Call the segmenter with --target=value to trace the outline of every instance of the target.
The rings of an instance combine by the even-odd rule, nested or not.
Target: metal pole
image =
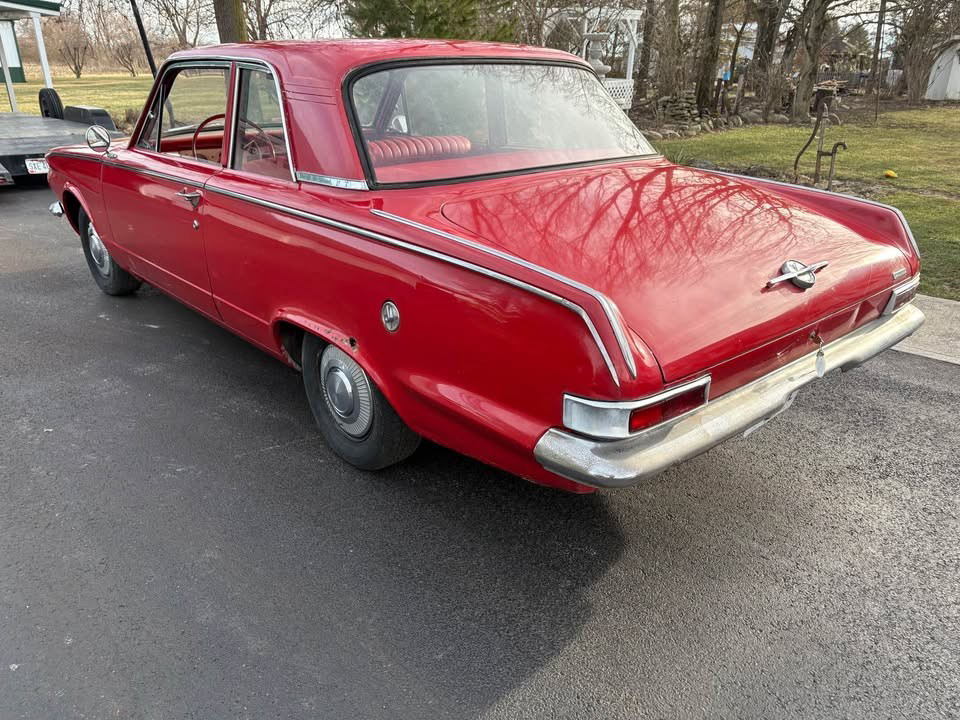
[[[881,0],[879,11],[877,35],[876,34],[873,64],[873,69],[874,77],[871,78],[876,95],[875,104],[875,125],[878,121],[880,97],[880,88],[882,84],[882,35],[885,17],[886,0]]]
[[[146,33],[139,10],[136,0],[130,0],[131,5],[137,27],[149,67],[154,78],[157,74],[157,68],[151,51]]]
[[[7,93],[12,113],[16,113],[18,110],[9,66],[7,62],[6,51],[3,40],[3,33],[0,31],[0,67],[4,76]]]
[[[38,53],[46,87],[53,88],[53,83],[42,32],[41,22],[39,13],[31,13]]]

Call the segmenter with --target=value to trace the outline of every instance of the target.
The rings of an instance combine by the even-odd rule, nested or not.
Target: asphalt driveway
[[[114,300],[96,290],[69,224],[46,213],[49,189],[0,190],[0,719],[133,718],[527,718],[756,717],[943,718],[960,716],[960,366],[891,351],[866,366],[803,391],[792,409],[746,440],[735,440],[640,487],[579,498],[536,487],[435,446],[425,445],[405,464],[378,474],[361,473],[339,462],[317,437],[297,374],[154,290]]]

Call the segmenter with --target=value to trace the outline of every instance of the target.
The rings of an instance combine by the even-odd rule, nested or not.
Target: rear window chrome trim
[[[297,180],[301,182],[320,185],[342,189],[366,191],[370,189],[364,180],[349,179],[301,171],[296,173]]]
[[[375,61],[355,67],[346,74],[341,86],[341,99],[363,173],[369,188],[388,190],[439,186],[573,168],[660,157],[659,152],[541,166],[504,171],[409,182],[379,183],[373,170],[352,96],[353,85],[361,78],[372,73],[402,67],[493,64],[508,65],[541,65],[569,67],[586,71],[602,82],[595,69],[580,58],[572,57],[568,60],[556,58],[528,58],[504,56],[467,56],[463,57],[428,57],[393,59]]]

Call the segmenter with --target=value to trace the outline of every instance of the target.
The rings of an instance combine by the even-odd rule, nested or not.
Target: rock
[[[774,170],[765,166],[759,165],[752,165],[743,170],[742,174],[753,177],[772,178],[778,178],[779,174]]]
[[[789,123],[789,119],[787,116],[777,113],[773,113],[770,117],[770,122],[777,124],[785,124]]]
[[[735,127],[741,127],[744,123],[742,119],[739,115],[732,115],[729,120],[730,124]]]
[[[659,141],[663,140],[664,136],[659,132],[651,130],[646,130],[642,132],[648,140],[655,141]]]
[[[754,111],[746,111],[741,113],[741,117],[744,123],[755,124],[762,122],[762,116]]]
[[[663,129],[662,136],[665,139],[678,139],[682,136],[675,130]]]
[[[691,127],[683,131],[684,137],[694,137],[696,136],[701,132],[697,126],[691,126]]]

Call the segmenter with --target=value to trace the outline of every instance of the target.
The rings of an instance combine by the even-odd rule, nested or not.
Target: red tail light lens
[[[650,427],[660,422],[677,417],[705,403],[705,393],[703,387],[697,387],[670,398],[659,404],[633,410],[630,416],[629,428],[631,433]]]

